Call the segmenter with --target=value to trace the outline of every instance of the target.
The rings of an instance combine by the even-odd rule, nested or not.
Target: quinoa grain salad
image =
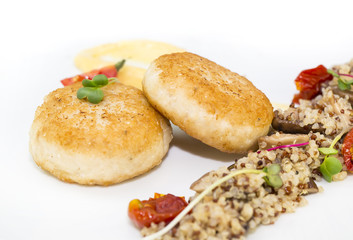
[[[302,206],[306,204],[306,199],[302,196],[312,193],[316,193],[322,190],[316,186],[315,180],[321,180],[320,174],[316,171],[320,166],[322,158],[319,153],[318,147],[328,147],[332,142],[319,133],[309,134],[310,139],[309,143],[303,147],[297,147],[278,149],[271,151],[251,152],[245,157],[238,159],[231,170],[224,167],[207,174],[190,186],[197,193],[191,200],[204,190],[217,179],[234,171],[245,168],[254,169],[262,168],[272,163],[280,163],[282,169],[280,175],[283,181],[283,185],[280,189],[275,189],[267,185],[261,175],[257,174],[240,175],[222,184],[216,188],[208,195],[193,209],[192,213],[183,218],[179,224],[179,226],[168,233],[161,239],[245,239],[245,235],[248,231],[252,231],[260,224],[268,225],[273,224],[282,213],[289,213],[294,212],[297,207]],[[151,227],[142,229],[141,233],[145,236],[157,231],[164,227],[164,222],[158,225],[154,224]]]
[[[333,80],[318,83],[321,89],[319,93],[309,99],[299,99],[299,104],[292,103],[290,107],[284,110],[278,109],[274,111],[273,129],[268,136],[262,137],[258,140],[259,150],[250,152],[245,156],[235,160],[234,164],[209,172],[193,183],[190,187],[196,194],[188,200],[190,204],[197,200],[196,204],[178,223],[165,233],[157,236],[158,231],[165,229],[166,222],[153,223],[140,229],[142,236],[147,236],[146,239],[198,239],[219,240],[232,239],[245,239],[247,233],[254,231],[260,224],[265,225],[273,224],[281,214],[295,212],[296,208],[307,204],[306,195],[323,192],[323,188],[315,184],[324,179],[329,182],[344,180],[353,169],[352,153],[353,137],[352,129],[353,125],[353,112],[349,96],[337,94],[343,82],[346,86],[350,84],[348,80],[353,71],[353,62],[332,68]],[[280,165],[279,175],[282,184],[274,187],[269,180],[266,170],[275,165]],[[235,176],[219,184],[206,194],[203,194],[217,182],[233,174]],[[236,171],[251,170],[247,173],[237,175]],[[197,196],[206,195],[199,201]],[[339,74],[344,74],[345,79],[341,79]]]
[[[331,136],[337,135],[339,133],[343,130],[352,128],[353,124],[353,112],[351,104],[348,101],[348,97],[343,98],[334,94],[331,88],[328,87],[322,90],[322,95],[319,95],[312,100],[300,100],[300,105],[297,107],[291,107],[285,110],[280,109],[275,111],[275,117],[273,123],[273,127],[281,131],[293,133],[307,133],[311,131],[320,132],[326,135]]]

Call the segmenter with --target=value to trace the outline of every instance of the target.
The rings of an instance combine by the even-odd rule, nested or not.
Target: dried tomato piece
[[[353,157],[352,159],[353,153],[353,128],[346,136],[344,139],[342,147],[342,152],[345,164],[347,168],[350,172],[353,172]]]
[[[188,204],[186,202],[184,197],[178,197],[171,194],[164,195],[156,193],[154,197],[147,200],[141,201],[137,199],[130,201],[128,210],[128,214],[130,218],[138,228],[149,227],[153,223],[157,224],[161,222],[165,222],[166,224],[173,220]]]
[[[333,79],[333,76],[329,73],[327,71],[326,67],[322,66],[324,65],[320,65],[317,67],[312,69],[308,69],[301,72],[295,80],[295,81],[296,86],[298,91],[299,89],[299,93],[295,95],[292,101],[292,103],[296,103],[297,104],[299,103],[299,99],[305,99],[310,100],[317,96],[320,93],[321,89],[321,85],[322,83]]]

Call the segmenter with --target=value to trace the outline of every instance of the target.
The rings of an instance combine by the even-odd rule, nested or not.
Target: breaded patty
[[[257,141],[259,137],[267,134],[273,117],[273,108],[268,98],[247,79],[207,59],[191,53],[185,52],[164,55],[154,60],[147,70],[143,83],[143,90],[149,101],[156,109],[191,136],[200,140],[205,143],[222,151],[233,153],[242,153],[256,146]]]
[[[172,138],[172,131],[169,121],[159,114],[148,102],[141,91],[135,88],[118,83],[114,83],[102,88],[104,95],[103,101],[98,104],[92,104],[86,101],[77,99],[76,92],[83,84],[77,83],[70,86],[58,89],[47,95],[42,105],[37,109],[30,133],[30,151],[37,165],[64,181],[90,185],[107,185],[117,183],[144,173],[159,164],[169,149],[169,144]]]

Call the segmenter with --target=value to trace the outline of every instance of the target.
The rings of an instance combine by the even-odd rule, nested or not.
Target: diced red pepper
[[[322,83],[333,79],[333,76],[329,73],[328,73],[326,68],[322,65],[320,65],[317,67],[312,69],[308,69],[301,72],[295,80],[295,81],[296,86],[298,91],[299,89],[299,93],[295,95],[292,101],[292,102],[297,104],[299,103],[299,99],[305,99],[310,100],[317,96],[321,91],[321,85]]]
[[[167,225],[171,221],[188,205],[184,197],[178,197],[171,194],[164,195],[156,193],[155,194],[154,198],[150,198],[149,200],[145,200],[141,201],[137,199],[132,200],[129,204],[128,213],[129,217],[134,223],[138,228],[149,227],[153,223],[157,224],[164,221]]]
[[[113,77],[117,77],[118,73],[118,72],[123,66],[125,62],[125,60],[123,60],[114,65],[108,66],[98,69],[92,70],[92,71],[77,75],[73,77],[68,78],[61,80],[61,83],[65,86],[71,85],[72,84],[83,80],[84,79],[88,79],[92,80],[96,75],[103,74],[107,76],[109,78]]]

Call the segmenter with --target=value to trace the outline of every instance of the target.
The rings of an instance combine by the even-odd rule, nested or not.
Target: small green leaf
[[[268,166],[267,171],[269,175],[275,175],[279,174],[280,170],[281,169],[279,164],[270,164],[272,165]]]
[[[320,170],[322,174],[326,181],[331,182],[332,180],[332,176],[338,173],[342,170],[342,165],[340,161],[336,158],[332,157],[326,157],[323,162],[320,166]]]
[[[320,171],[322,174],[324,178],[327,182],[332,182],[332,174],[331,174],[327,171],[326,166],[324,163],[324,161],[320,166]]]
[[[107,85],[109,82],[108,78],[103,74],[98,74],[100,75],[96,75],[92,80],[94,84],[98,87],[101,87]]]
[[[90,90],[88,95],[87,97],[88,101],[92,103],[97,104],[102,101],[102,100],[104,96],[103,91],[101,89],[97,88],[92,88],[92,90]]]
[[[270,186],[277,188],[281,187],[283,184],[283,183],[280,176],[279,177],[280,170],[281,168],[279,164],[271,164],[271,165],[264,167],[262,171],[266,173],[266,175],[267,176],[263,177],[266,183]]]
[[[340,79],[338,79],[338,86],[340,90],[349,90],[351,88],[350,85],[345,83],[345,82]]]
[[[80,99],[86,98],[90,93],[91,89],[87,87],[82,87],[84,88],[80,88],[77,92],[77,98]]]
[[[325,155],[333,155],[338,154],[338,150],[337,150],[333,148],[318,148],[319,152],[320,152]]]
[[[336,158],[332,157],[328,157],[324,162],[325,162],[326,168],[330,173],[332,175],[334,175],[338,173],[342,170],[342,165],[340,161]]]
[[[268,179],[272,187],[277,188],[281,187],[283,184],[283,183],[280,176],[278,175],[270,175],[269,174]]]
[[[118,62],[114,65],[117,71],[119,71],[124,65],[126,61],[124,58],[122,61]]]
[[[82,82],[82,85],[85,87],[96,87],[96,86],[93,81],[88,79],[84,79]]]
[[[337,78],[338,78],[338,86],[340,90],[350,90],[351,88],[352,83],[353,85],[353,80],[347,81],[343,80],[340,75],[340,74],[337,73],[332,70],[327,70],[328,73]]]
[[[283,184],[283,183],[280,176],[278,175],[268,175],[264,177],[263,178],[268,185],[274,187],[274,188],[278,188],[282,186]]]

